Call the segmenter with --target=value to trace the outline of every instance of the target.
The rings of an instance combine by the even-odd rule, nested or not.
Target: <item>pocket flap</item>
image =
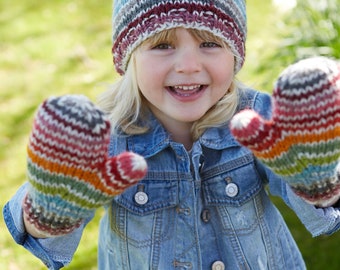
[[[203,187],[204,197],[207,204],[210,205],[226,204],[232,206],[240,206],[246,202],[260,191],[262,187],[262,182],[258,174],[254,164],[253,159],[252,161],[238,165],[238,167],[234,167],[230,170],[230,164],[226,164],[226,171],[220,174],[215,176],[208,179],[203,182]]]
[[[115,197],[114,200],[120,205],[125,208],[129,211],[139,215],[145,215],[155,211],[176,206],[178,203],[178,185],[177,180],[152,180],[144,179],[135,186],[131,187],[121,194]],[[140,196],[140,199],[138,199],[138,192]]]

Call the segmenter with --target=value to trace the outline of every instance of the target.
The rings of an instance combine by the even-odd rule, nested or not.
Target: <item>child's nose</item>
[[[186,47],[188,48],[183,48],[177,55],[175,64],[175,68],[176,72],[183,73],[191,73],[198,72],[202,69],[202,65],[201,58],[198,51],[197,50],[190,47]]]

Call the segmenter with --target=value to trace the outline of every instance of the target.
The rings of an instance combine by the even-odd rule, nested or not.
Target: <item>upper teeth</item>
[[[192,90],[196,89],[200,87],[200,85],[193,85],[187,86],[183,86],[177,85],[179,86],[173,86],[174,89],[183,90]]]

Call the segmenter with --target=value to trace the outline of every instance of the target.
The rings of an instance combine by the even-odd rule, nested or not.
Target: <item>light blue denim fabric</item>
[[[126,150],[133,151],[142,155],[147,159],[149,170],[144,180],[115,198],[106,208],[106,213],[101,221],[98,252],[98,270],[185,269],[201,270],[211,269],[215,261],[224,265],[226,269],[276,269],[305,269],[304,262],[298,249],[280,214],[269,199],[265,186],[269,183],[271,192],[282,197],[287,204],[293,209],[312,235],[331,234],[340,227],[340,210],[332,208],[318,209],[298,198],[282,180],[258,162],[248,150],[237,143],[232,136],[227,126],[208,129],[194,145],[190,154],[179,144],[172,141],[169,135],[154,118],[151,132],[143,135],[112,137],[109,152],[114,155]],[[22,223],[21,204],[25,191],[25,185],[4,208],[5,221],[16,242],[24,246],[41,259],[52,269],[57,269],[70,261],[81,237],[82,228],[67,236],[52,239],[38,240],[26,234]],[[266,117],[270,118],[270,96],[247,89],[242,97],[239,109],[247,107],[253,108]]]

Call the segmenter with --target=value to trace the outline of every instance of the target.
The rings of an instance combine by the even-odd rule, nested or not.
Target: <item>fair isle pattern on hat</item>
[[[339,168],[338,168],[340,153],[340,68],[339,63],[324,57],[315,57],[302,60],[288,67],[280,76],[275,85],[273,96],[273,115],[271,120],[265,120],[254,111],[246,110],[234,116],[231,122],[231,131],[239,142],[252,150],[255,156],[270,168],[277,174],[284,177],[296,193],[307,201],[313,204],[329,205],[340,193]]]
[[[115,0],[113,14],[113,44],[112,51],[117,72],[120,74],[124,74],[132,52],[144,41],[155,34],[165,30],[181,27],[208,31],[219,37],[227,43],[234,54],[236,62],[235,69],[236,74],[240,70],[244,62],[245,54],[245,45],[247,32],[246,19],[246,7],[245,0],[177,0],[167,1],[145,0]]]
[[[126,152],[111,158],[107,157],[107,153],[110,134],[110,124],[105,115],[84,96],[80,95],[66,95],[60,97],[47,99],[39,108],[35,118],[27,149],[27,160],[28,178],[30,185],[29,191],[24,204],[24,209],[31,223],[40,231],[49,236],[66,234],[79,227],[84,218],[90,217],[96,208],[109,202],[115,196],[144,177],[146,170],[146,164],[144,158],[130,152]]]

